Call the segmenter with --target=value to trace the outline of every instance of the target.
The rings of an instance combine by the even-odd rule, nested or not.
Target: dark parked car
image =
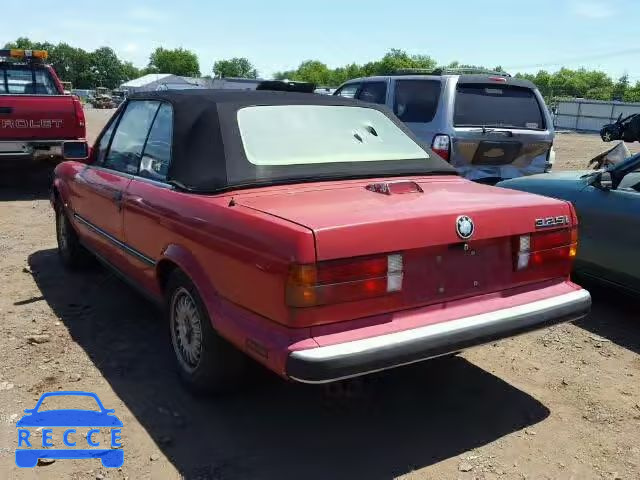
[[[627,159],[621,163],[602,171],[561,172],[516,179],[500,182],[498,186],[530,192],[571,201],[577,210],[581,240],[574,271],[640,294],[640,153]]]
[[[600,135],[603,141],[608,142],[616,140],[623,140],[627,142],[631,142],[640,141],[640,114],[633,114],[623,118],[621,113],[620,115],[615,123],[604,125],[600,131]]]

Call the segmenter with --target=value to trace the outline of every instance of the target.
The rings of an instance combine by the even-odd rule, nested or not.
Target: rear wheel
[[[66,214],[63,206],[58,202],[56,205],[56,235],[59,255],[63,263],[67,268],[74,269],[79,269],[85,267],[90,263],[92,258],[90,253],[81,244],[77,234],[70,222]]]
[[[178,366],[180,377],[191,390],[201,393],[218,393],[230,391],[238,387],[246,375],[248,358],[218,334],[213,328],[205,307],[196,288],[188,277],[177,269],[170,276],[166,291],[166,305],[169,322],[172,345]]]

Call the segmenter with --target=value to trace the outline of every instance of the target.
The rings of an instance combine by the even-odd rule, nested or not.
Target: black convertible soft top
[[[158,100],[168,102],[173,106],[174,118],[172,157],[167,180],[172,184],[187,191],[206,193],[223,191],[231,188],[320,180],[382,176],[443,174],[456,175],[455,169],[423,145],[386,107],[333,96],[271,91],[245,91],[191,89],[134,93],[129,100]],[[391,119],[403,132],[414,140],[425,152],[424,159],[291,165],[255,165],[247,159],[238,124],[238,111],[247,106],[318,105],[362,107],[378,110]]]

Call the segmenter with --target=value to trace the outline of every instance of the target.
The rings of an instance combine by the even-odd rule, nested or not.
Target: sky
[[[419,0],[318,1],[308,2],[249,0],[206,1],[178,0],[120,1],[67,0],[60,2],[33,0],[29,2],[6,2],[0,14],[0,45],[24,35],[36,41],[65,42],[89,51],[104,45],[113,48],[121,58],[131,61],[137,66],[146,66],[150,54],[156,47],[189,49],[199,55],[201,74],[210,74],[214,60],[233,57],[247,57],[265,79],[277,71],[293,69],[306,59],[317,59],[333,67],[355,62],[362,63],[377,59],[393,47],[412,54],[428,54],[443,65],[458,59],[461,63],[491,66],[501,65],[509,72],[534,72],[542,68],[553,72],[562,66],[601,69],[616,78],[627,72],[632,81],[640,81],[640,45],[637,41],[636,27],[640,22],[640,0],[537,0],[533,1]]]

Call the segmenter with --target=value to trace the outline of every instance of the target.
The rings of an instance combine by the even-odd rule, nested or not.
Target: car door
[[[151,128],[142,155],[138,174],[132,178],[125,194],[124,205],[124,223],[125,239],[131,253],[129,260],[130,276],[143,288],[151,291],[158,285],[155,281],[155,264],[163,249],[169,242],[170,229],[166,225],[170,221],[173,189],[166,181],[171,160],[173,125],[173,110],[171,104],[163,102],[158,111]]]
[[[640,291],[640,190],[631,186],[627,187],[622,184],[618,189],[608,190],[589,185],[576,200],[575,205],[579,215],[580,229],[579,258],[589,261],[585,266],[589,272],[612,282]]]
[[[133,175],[137,173],[143,149],[152,121],[159,106],[158,101],[131,101],[125,107],[112,121],[96,145],[92,163],[82,170],[77,176],[74,183],[74,195],[73,206],[76,223],[84,226],[91,248],[118,267],[122,262],[120,258],[126,249],[124,242],[123,221],[123,195]]]

